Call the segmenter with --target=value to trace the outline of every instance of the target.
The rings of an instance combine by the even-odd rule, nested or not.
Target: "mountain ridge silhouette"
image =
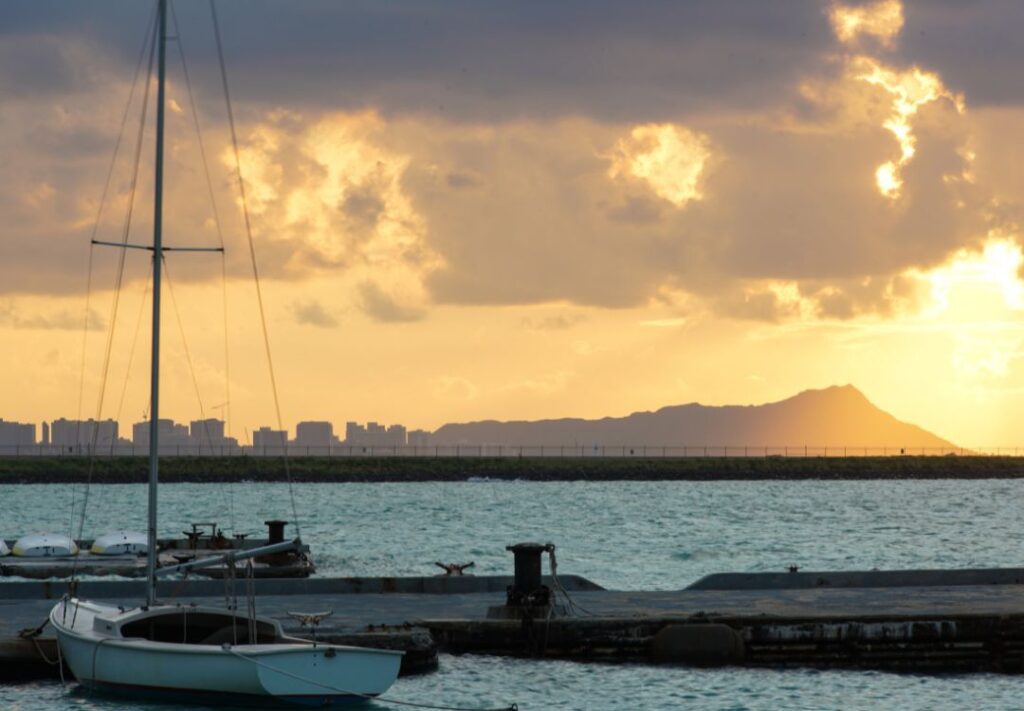
[[[709,406],[694,402],[632,413],[622,417],[605,417],[597,419],[569,418],[510,421],[487,420],[443,425],[431,435],[431,443],[445,445],[577,446],[743,446],[766,447],[793,446],[828,446],[954,449],[954,444],[914,424],[901,421],[873,404],[860,390],[849,384],[806,390],[780,401],[756,405]]]

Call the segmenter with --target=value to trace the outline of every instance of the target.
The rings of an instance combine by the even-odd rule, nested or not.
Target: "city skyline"
[[[402,424],[384,425],[368,420],[365,425],[352,421],[345,422],[345,438],[338,438],[331,422],[308,420],[298,422],[294,428],[295,438],[287,437],[291,432],[264,425],[246,433],[241,439],[227,434],[224,420],[208,418],[179,423],[170,418],[159,418],[161,445],[171,448],[178,446],[219,448],[248,447],[278,447],[285,443],[290,446],[323,448],[338,445],[398,446],[425,444],[430,433],[423,430],[409,430]],[[122,436],[119,423],[113,420],[75,420],[64,418],[38,423],[22,423],[0,418],[0,447],[43,445],[75,449],[96,443],[98,447],[131,445],[136,448],[149,446],[150,420],[132,423],[130,439]]]

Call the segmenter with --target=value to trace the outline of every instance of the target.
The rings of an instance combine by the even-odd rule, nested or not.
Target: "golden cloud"
[[[708,137],[677,124],[646,124],[633,127],[628,137],[619,140],[615,147],[609,172],[611,178],[629,177],[641,180],[658,196],[679,208],[685,207],[688,202],[703,198],[699,182],[706,163],[711,156]]]
[[[845,44],[855,43],[862,35],[874,38],[886,46],[891,45],[903,27],[904,21],[903,9],[900,0],[879,0],[872,4],[857,6],[836,3],[829,9],[829,16],[834,32],[839,40]]]

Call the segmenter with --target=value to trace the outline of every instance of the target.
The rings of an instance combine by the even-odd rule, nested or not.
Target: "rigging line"
[[[284,429],[272,358],[254,243],[237,138],[219,23],[214,0],[209,0],[226,107],[232,141],[233,151],[251,264],[253,272],[259,312],[278,426],[280,431]],[[297,537],[301,539],[301,533],[288,457],[286,437],[283,449],[283,460]]]
[[[94,247],[91,241],[96,238],[120,149],[137,85],[153,29],[144,35],[128,97],[121,119],[119,130],[110,164],[107,173],[90,236],[89,268],[83,338],[82,353],[80,368],[80,382],[77,412],[77,419],[80,423],[83,399],[86,343],[86,336],[88,331],[92,276],[93,253]],[[155,28],[156,12],[155,4],[146,27]],[[76,429],[76,440],[80,441],[80,424]]]
[[[81,539],[84,528],[87,506],[95,463],[95,456],[99,434],[99,423],[102,413],[112,354],[120,299],[123,283],[127,250],[121,249],[112,305],[109,330],[102,371],[92,442],[90,448],[88,472],[83,497],[77,538]],[[129,237],[135,200],[148,105],[156,44],[157,25],[154,24],[150,49],[148,71],[136,141],[133,172],[130,185],[128,207],[123,227],[122,242],[126,245]],[[72,571],[73,580],[78,559],[75,555]]]
[[[209,435],[202,398],[193,360],[190,353],[178,303],[176,299],[172,281],[170,275],[167,259],[162,257],[163,272],[167,282],[167,289],[172,305],[182,344],[192,381],[203,425],[204,434],[212,449],[212,440]],[[200,452],[202,440],[200,438]]]
[[[83,330],[80,363],[78,398],[76,412],[75,446],[81,446],[81,421],[84,396],[84,380],[89,326],[90,324],[93,269],[95,245],[91,242],[97,235],[103,212],[123,138],[127,122],[144,59],[152,34],[155,30],[156,6],[154,6],[146,26],[152,28],[145,33],[129,93],[122,116],[113,154],[107,173],[91,232],[88,260],[87,289],[83,319]],[[69,537],[71,537],[76,505],[76,485],[71,485],[71,506],[69,514]]]
[[[221,253],[222,298],[223,306],[225,389],[225,435],[230,436],[231,411],[229,342],[228,337],[228,300],[226,254],[222,226],[203,140],[197,105],[194,96],[186,61],[181,32],[176,14],[175,3],[169,2],[177,42],[177,46],[188,96],[206,183]]]
[[[122,412],[128,384],[136,350],[138,340],[144,315],[150,294],[150,290],[152,282],[152,261],[150,261],[148,274],[145,282],[138,313],[131,347],[130,347],[127,366],[124,379],[114,420],[119,422]],[[111,448],[111,453],[113,453],[113,442]]]

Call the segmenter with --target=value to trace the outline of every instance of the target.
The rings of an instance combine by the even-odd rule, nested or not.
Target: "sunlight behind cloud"
[[[903,9],[900,0],[880,0],[871,4],[858,6],[834,4],[828,13],[835,33],[839,40],[844,43],[855,43],[861,35],[873,37],[884,45],[890,45],[901,30],[904,22]]]
[[[645,124],[633,128],[627,138],[621,139],[616,145],[609,174],[611,178],[630,176],[644,181],[658,196],[680,209],[692,200],[698,200],[703,197],[699,183],[705,164],[711,155],[708,138],[683,126],[672,124]]]
[[[933,313],[948,312],[954,299],[968,299],[971,307],[988,306],[999,306],[999,299],[1003,307],[1014,310],[1024,310],[1024,284],[1021,280],[1021,269],[1024,264],[1024,253],[1018,243],[1010,237],[991,235],[980,251],[960,250],[945,264],[928,272],[919,274],[931,284],[931,292],[934,303],[931,309]],[[967,315],[977,319],[986,315],[971,310]]]
[[[886,66],[869,57],[858,57],[852,63],[858,79],[883,90],[891,96],[891,115],[882,125],[895,136],[900,148],[900,154],[897,160],[884,162],[876,171],[876,183],[881,194],[891,199],[899,197],[902,181],[900,170],[914,157],[916,149],[916,138],[913,133],[911,121],[921,107],[931,102],[944,98],[952,101],[959,114],[964,112],[963,99],[946,89],[938,75],[915,67],[902,72]]]

